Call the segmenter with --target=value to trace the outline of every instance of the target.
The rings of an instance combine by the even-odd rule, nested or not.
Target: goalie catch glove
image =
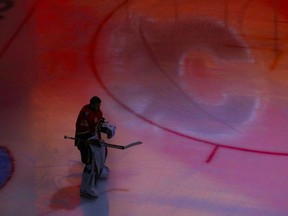
[[[102,123],[101,132],[106,134],[108,139],[112,138],[115,134],[116,130],[116,126],[111,124],[112,123],[107,122],[103,122],[105,123]]]

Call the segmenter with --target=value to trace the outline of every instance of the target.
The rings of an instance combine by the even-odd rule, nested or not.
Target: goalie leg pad
[[[104,179],[108,178],[109,174],[110,171],[108,167],[104,165],[101,170],[100,173],[99,177],[103,179]]]
[[[92,165],[90,164],[88,165],[86,165],[83,171],[82,178],[81,186],[80,189],[80,193],[83,194],[87,194],[93,197],[97,197],[96,184],[97,176],[97,172],[94,171]]]

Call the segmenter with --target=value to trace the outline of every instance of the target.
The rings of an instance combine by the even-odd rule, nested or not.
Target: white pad
[[[110,172],[108,167],[104,165],[101,170],[100,174],[100,178],[108,178],[109,172]]]
[[[103,132],[107,134],[107,138],[109,139],[113,137],[115,134],[116,130],[116,126],[108,122],[104,122],[102,125],[102,130],[105,131]]]
[[[94,145],[90,145],[90,147],[92,151],[93,157],[93,162],[96,164],[94,164],[97,168],[98,173],[97,174],[99,175],[101,170],[105,165],[104,166],[105,160],[106,154],[105,156],[106,151],[106,147],[102,145],[100,146]]]

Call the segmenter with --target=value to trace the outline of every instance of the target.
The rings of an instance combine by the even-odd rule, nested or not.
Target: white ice
[[[284,0],[259,1],[195,0],[107,0],[79,1],[57,0],[32,0],[20,1],[0,1],[0,67],[1,107],[0,146],[9,149],[14,159],[15,167],[10,180],[0,190],[0,216],[59,216],[73,215],[96,216],[288,216],[288,210],[288,120],[288,76],[287,71],[288,7]],[[107,120],[117,125],[116,135],[108,142],[123,145],[140,140],[144,144],[125,150],[109,149],[107,164],[110,170],[109,179],[99,181],[98,187],[99,197],[94,200],[80,199],[79,188],[83,166],[80,161],[80,155],[72,140],[63,140],[64,135],[74,136],[76,118],[81,108],[94,94],[102,98],[102,110]],[[8,2],[13,2],[13,7],[5,7]]]

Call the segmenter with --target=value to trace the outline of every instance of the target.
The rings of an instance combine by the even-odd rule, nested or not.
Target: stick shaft
[[[125,146],[113,144],[102,142],[101,141],[101,145],[112,148],[120,149],[122,150],[132,147],[132,146],[141,144],[143,143],[139,141],[137,142],[131,143]],[[65,139],[79,140],[79,138],[72,137],[65,135],[64,138]]]

